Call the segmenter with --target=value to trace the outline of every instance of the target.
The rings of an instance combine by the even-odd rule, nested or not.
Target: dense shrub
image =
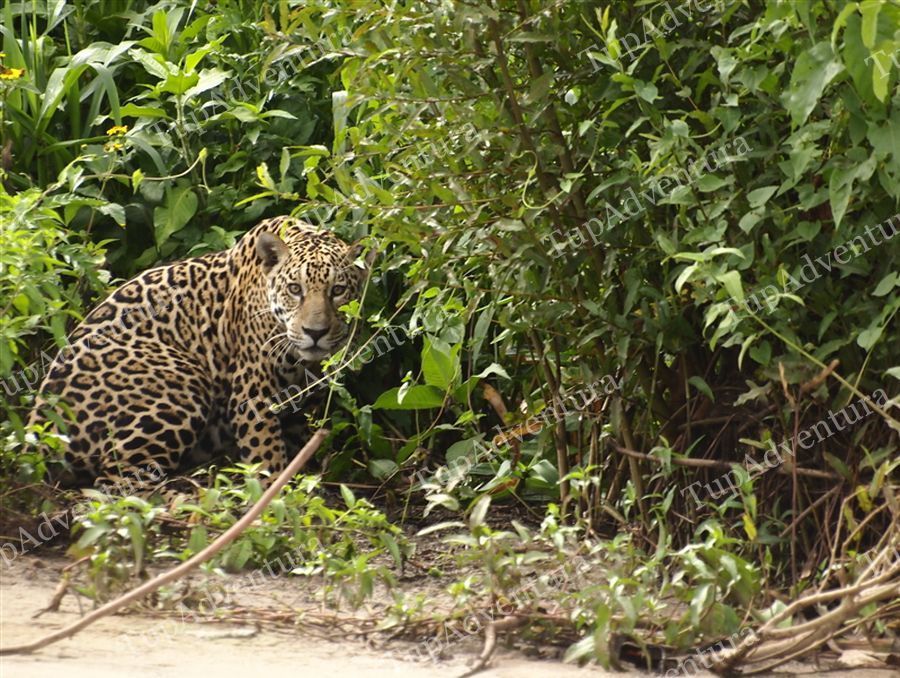
[[[89,231],[97,238],[110,238],[108,262],[116,274],[128,276],[158,261],[225,247],[265,213],[276,214],[288,209],[279,196],[292,196],[303,184],[300,164],[292,162],[290,148],[328,140],[330,116],[327,77],[334,64],[329,58],[287,52],[285,32],[297,29],[271,13],[267,3],[225,1],[203,8],[192,2],[152,2],[35,3],[7,3],[2,14],[4,65],[17,78],[0,81],[3,110],[0,141],[13,161],[7,168],[6,184],[18,188],[48,185],[71,161],[92,155],[83,173],[69,178],[71,191],[109,201],[102,214],[84,211],[71,226]],[[242,205],[262,157],[280,165],[279,194]]]
[[[102,289],[108,277],[102,269],[103,250],[69,228],[66,217],[78,209],[79,201],[74,196],[48,194],[33,188],[12,196],[0,188],[0,356],[0,436],[6,441],[0,450],[0,470],[4,477],[17,476],[19,481],[42,476],[43,460],[31,455],[19,456],[25,433],[23,415],[57,348],[65,345],[67,325],[71,319],[79,319],[84,309],[83,298]]]
[[[334,143],[327,158],[311,157],[300,213],[324,203],[336,207],[336,219],[361,219],[384,242],[386,281],[402,271],[410,282],[400,319],[425,337],[421,358],[391,353],[398,387],[374,407],[406,431],[410,442],[396,448],[396,464],[422,445],[440,462],[467,458],[468,487],[496,492],[498,484],[562,496],[579,515],[602,515],[600,505],[616,498],[649,529],[661,505],[671,531],[689,539],[698,518],[718,514],[752,552],[803,553],[813,561],[829,554],[819,527],[847,495],[862,492],[853,521],[872,509],[867,497],[896,475],[897,418],[886,401],[897,392],[897,273],[900,181],[897,45],[900,11],[896,3],[773,2],[500,4],[401,3],[390,12],[371,12],[369,3],[319,3],[302,10],[318,17],[315,35],[299,34],[293,40],[346,44],[340,91],[334,94]],[[519,424],[548,410],[566,414],[529,422],[538,437],[479,456],[495,424]],[[478,390],[459,391],[461,382],[499,363],[511,378],[490,377],[509,409],[502,422]],[[611,377],[622,387],[567,410],[567,397]],[[801,530],[791,521],[803,511]],[[874,539],[884,524],[874,519]]]

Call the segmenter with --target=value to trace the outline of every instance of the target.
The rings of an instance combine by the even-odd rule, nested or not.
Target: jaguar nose
[[[303,327],[303,332],[313,340],[314,344],[318,343],[318,340],[327,334],[329,330],[328,328],[322,329],[315,329]]]

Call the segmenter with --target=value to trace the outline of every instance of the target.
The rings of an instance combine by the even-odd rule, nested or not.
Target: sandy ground
[[[42,678],[169,677],[214,676],[218,678],[257,676],[303,678],[318,678],[336,671],[356,677],[427,677],[455,678],[464,675],[481,649],[481,634],[449,646],[446,659],[413,661],[410,657],[415,645],[398,641],[379,649],[370,648],[363,640],[343,637],[339,631],[317,633],[298,629],[289,631],[261,629],[254,625],[192,623],[134,613],[104,618],[73,638],[63,640],[35,654],[0,657],[0,678]],[[71,594],[65,597],[59,611],[31,617],[47,605],[59,580],[59,571],[67,560],[23,555],[9,566],[0,565],[0,647],[32,641],[77,619],[87,608],[79,609],[78,601]],[[579,668],[554,661],[531,659],[512,651],[498,650],[487,670],[478,674],[479,678],[604,678],[646,675],[637,673],[610,673],[594,667]],[[274,579],[270,598],[301,600],[309,598],[305,593],[289,590],[293,586],[302,587],[302,579]],[[829,674],[859,678],[898,678],[899,672],[872,670],[843,670]],[[778,675],[820,676],[826,673],[814,665],[794,665]]]
[[[34,654],[0,657],[1,678],[69,678],[205,676],[246,678],[250,676],[316,678],[337,670],[351,675],[377,678],[398,676],[450,678],[463,675],[480,650],[480,638],[454,645],[450,659],[418,662],[408,659],[412,644],[393,642],[388,649],[373,650],[360,640],[315,637],[300,631],[259,630],[256,626],[191,623],[131,614],[104,618],[81,633]],[[33,614],[47,605],[55,589],[62,560],[40,563],[37,558],[21,557],[10,566],[0,568],[0,646],[4,647],[34,640],[77,619],[80,610],[73,596],[65,596],[59,611],[31,619]],[[510,652],[498,652],[488,669],[478,675],[485,678],[623,676],[594,669],[581,669],[556,662],[531,660]]]

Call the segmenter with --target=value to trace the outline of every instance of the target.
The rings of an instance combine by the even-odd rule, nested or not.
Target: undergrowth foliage
[[[569,658],[613,662],[615,637],[687,648],[799,613],[764,592],[786,591],[788,596],[899,576],[897,503],[900,256],[900,3],[778,0],[395,2],[373,0],[130,2],[6,3],[0,15],[0,365],[4,479],[40,480],[44,459],[22,454],[24,440],[43,434],[21,426],[46,352],[63,346],[65,331],[112,282],[161,261],[227,247],[258,218],[287,212],[377,244],[380,258],[363,302],[342,309],[356,321],[355,342],[329,363],[330,446],[321,469],[327,479],[373,483],[390,498],[403,492],[403,519],[419,504],[451,520],[428,531],[457,530],[445,540],[471,576],[448,585],[454,604],[441,623],[457,624],[476,608],[492,619],[515,613],[569,634]],[[383,515],[345,489],[340,511],[319,500],[314,479],[304,479],[267,511],[265,519],[224,552],[215,566],[231,572],[299,553],[293,573],[326,575],[337,598],[359,603],[394,574],[376,555],[401,563],[408,546]],[[78,522],[76,554],[90,557],[83,591],[102,598],[132,581],[150,561],[165,562],[198,550],[260,493],[251,471],[215,476],[199,500],[166,511],[143,499],[98,497]],[[540,527],[490,523],[491,508],[511,501],[545,509]],[[897,602],[866,607],[854,621],[871,635],[887,633]],[[424,607],[396,602],[394,622],[406,626]],[[548,572],[562,569],[563,585],[548,585]]]
[[[85,202],[76,196],[30,189],[11,196],[0,190],[0,345],[0,437],[4,440],[0,455],[0,467],[4,477],[23,482],[42,479],[45,469],[45,460],[27,450],[23,414],[33,401],[32,397],[56,351],[66,345],[66,330],[72,320],[80,319],[85,309],[83,298],[104,289],[110,276],[102,268],[103,250],[75,229],[69,229],[71,216]],[[30,435],[40,435],[41,431],[31,431]]]
[[[329,507],[321,496],[317,478],[301,477],[268,506],[256,525],[250,527],[206,566],[229,574],[251,569],[267,570],[268,576],[294,574],[320,579],[326,583],[322,591],[326,601],[336,605],[343,601],[358,606],[372,594],[376,583],[392,584],[396,581],[390,563],[399,568],[409,549],[399,527],[390,524],[384,515],[342,485],[344,508]],[[168,508],[135,496],[115,497],[96,490],[85,490],[86,498],[76,505],[73,532],[77,539],[68,551],[75,558],[89,557],[85,580],[80,592],[98,600],[131,588],[146,575],[146,566],[158,566],[189,558],[207,546],[210,541],[233,525],[264,491],[251,468],[227,468],[215,476],[210,487],[201,490],[197,502],[180,502]]]
[[[410,287],[398,302],[409,328],[425,335],[419,365],[399,362],[400,390],[375,404],[438,462],[477,455],[495,424],[518,425],[606,375],[621,375],[621,388],[532,429],[527,442],[502,440],[485,465],[471,464],[470,485],[495,492],[498,475],[507,489],[559,493],[565,514],[601,516],[604,502],[619,503],[624,518],[650,530],[660,505],[669,536],[685,544],[703,520],[713,519],[743,544],[740,551],[764,558],[774,579],[793,582],[801,570],[826,560],[834,543],[820,535],[846,497],[842,514],[853,528],[874,509],[870,499],[895,479],[898,424],[891,399],[897,392],[898,239],[897,68],[875,54],[895,50],[900,10],[895,3],[862,4],[818,3],[684,3],[692,18],[659,30],[667,3],[542,5],[520,2],[483,6],[406,3],[391,12],[369,12],[367,3],[320,3],[321,33],[296,38],[296,43],[342,41],[350,52],[340,66],[342,90],[334,93],[334,145],[307,170],[307,197],[296,213],[330,204],[346,219],[363,218],[388,253],[383,279],[403,272]],[[735,493],[694,498],[685,490],[700,477],[705,485],[735,470]],[[490,377],[502,407],[480,387],[463,394],[457,386],[495,363],[504,370]],[[892,516],[885,511],[856,534],[854,548],[873,546]],[[788,458],[769,465],[769,453],[787,440]],[[633,34],[647,37],[626,56],[622,41]],[[878,416],[848,416],[851,400]],[[401,465],[414,446],[398,447],[394,461]],[[798,439],[797,432],[814,427],[822,436]]]

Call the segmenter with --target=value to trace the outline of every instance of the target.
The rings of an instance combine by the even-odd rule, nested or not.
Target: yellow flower
[[[107,130],[106,134],[109,136],[120,135],[124,135],[128,130],[128,126],[114,126],[108,130]]]
[[[25,68],[9,68],[0,66],[0,79],[5,80],[15,80],[19,79],[23,76],[25,72]]]

